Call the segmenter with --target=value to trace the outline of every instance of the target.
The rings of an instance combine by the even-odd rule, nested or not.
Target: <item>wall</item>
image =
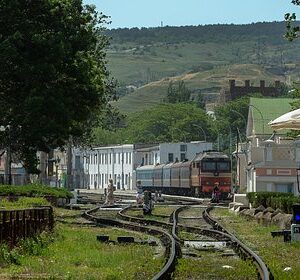
[[[279,96],[280,92],[280,83],[279,81],[275,81],[275,86],[273,87],[266,87],[265,85],[265,81],[263,80],[260,81],[260,85],[258,86],[250,86],[250,80],[246,80],[244,86],[237,86],[235,80],[229,80],[229,91],[226,91],[226,100],[233,100],[241,97],[251,93],[260,93],[264,96],[269,97],[274,97]]]

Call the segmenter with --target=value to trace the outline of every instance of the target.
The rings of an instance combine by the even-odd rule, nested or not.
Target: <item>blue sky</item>
[[[108,28],[129,27],[155,27],[161,24],[173,26],[224,23],[232,23],[239,24],[266,21],[282,21],[286,12],[297,12],[300,8],[291,4],[291,0],[82,0],[86,3],[96,5],[97,9],[107,15],[111,16],[112,23]]]

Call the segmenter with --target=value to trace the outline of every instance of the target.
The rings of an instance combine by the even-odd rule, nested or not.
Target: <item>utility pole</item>
[[[3,132],[8,131],[8,144],[6,150],[5,171],[5,183],[9,185],[13,184],[12,183],[11,166],[12,161],[11,158],[11,128],[9,124],[8,126],[4,127],[5,126],[0,126],[0,131]]]
[[[47,154],[44,152],[40,152],[39,161],[39,165],[40,173],[39,177],[40,183],[45,184],[47,184],[47,171],[46,173],[47,165]]]
[[[125,188],[124,185],[124,147],[122,142],[122,160],[121,165],[122,163],[121,167],[122,171],[121,169],[122,172],[121,177],[121,182],[122,190],[126,189]]]
[[[237,136],[236,149],[237,165],[238,171],[237,169],[238,173],[236,177],[238,179],[237,182],[239,184],[237,184],[240,188],[240,159],[238,154],[239,152],[239,132],[237,128]]]
[[[11,167],[11,152],[10,143],[9,146],[8,145],[6,153],[5,170],[5,178],[6,176],[5,180],[8,185],[11,185],[12,184]]]
[[[72,170],[72,138],[70,137],[68,142],[67,151],[67,185],[66,183],[68,191],[69,190],[73,190]]]

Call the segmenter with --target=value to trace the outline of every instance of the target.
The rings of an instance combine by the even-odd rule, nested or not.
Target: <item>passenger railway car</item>
[[[190,161],[178,162],[166,164],[142,166],[137,168],[135,173],[136,181],[140,181],[141,186],[144,190],[159,191],[169,194],[176,194],[192,196],[211,196],[215,185],[218,184],[222,196],[226,198],[231,189],[231,162],[229,157],[224,153],[212,151],[208,151],[196,155],[194,159]]]

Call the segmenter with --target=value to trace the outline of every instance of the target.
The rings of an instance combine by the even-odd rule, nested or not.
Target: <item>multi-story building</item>
[[[109,179],[113,179],[114,183],[118,189],[134,189],[133,182],[134,171],[138,166],[145,165],[150,165],[161,164],[178,161],[182,161],[186,159],[191,159],[195,157],[197,153],[212,149],[212,143],[204,142],[197,142],[186,143],[182,142],[180,143],[144,144],[129,144],[99,147],[88,150],[74,150],[73,162],[73,182],[76,187],[86,187],[90,189],[102,189],[107,187]]]
[[[272,129],[268,124],[270,121],[291,110],[291,105],[292,99],[280,98],[251,98],[250,102],[247,126],[247,134],[248,142],[240,144],[238,153],[236,153],[238,158],[237,171],[237,181],[241,187],[245,186],[248,192],[266,191],[285,192],[290,192],[295,194],[299,194],[299,187],[297,181],[297,173],[300,165],[300,141],[291,139],[286,136],[287,130],[281,130],[274,133]]]
[[[300,140],[295,141],[291,140],[285,140],[276,138],[273,140],[267,140],[259,147],[253,147],[251,159],[255,160],[246,169],[247,192],[267,191],[274,192],[288,192],[296,194],[294,195],[299,195],[298,176],[300,157]]]

